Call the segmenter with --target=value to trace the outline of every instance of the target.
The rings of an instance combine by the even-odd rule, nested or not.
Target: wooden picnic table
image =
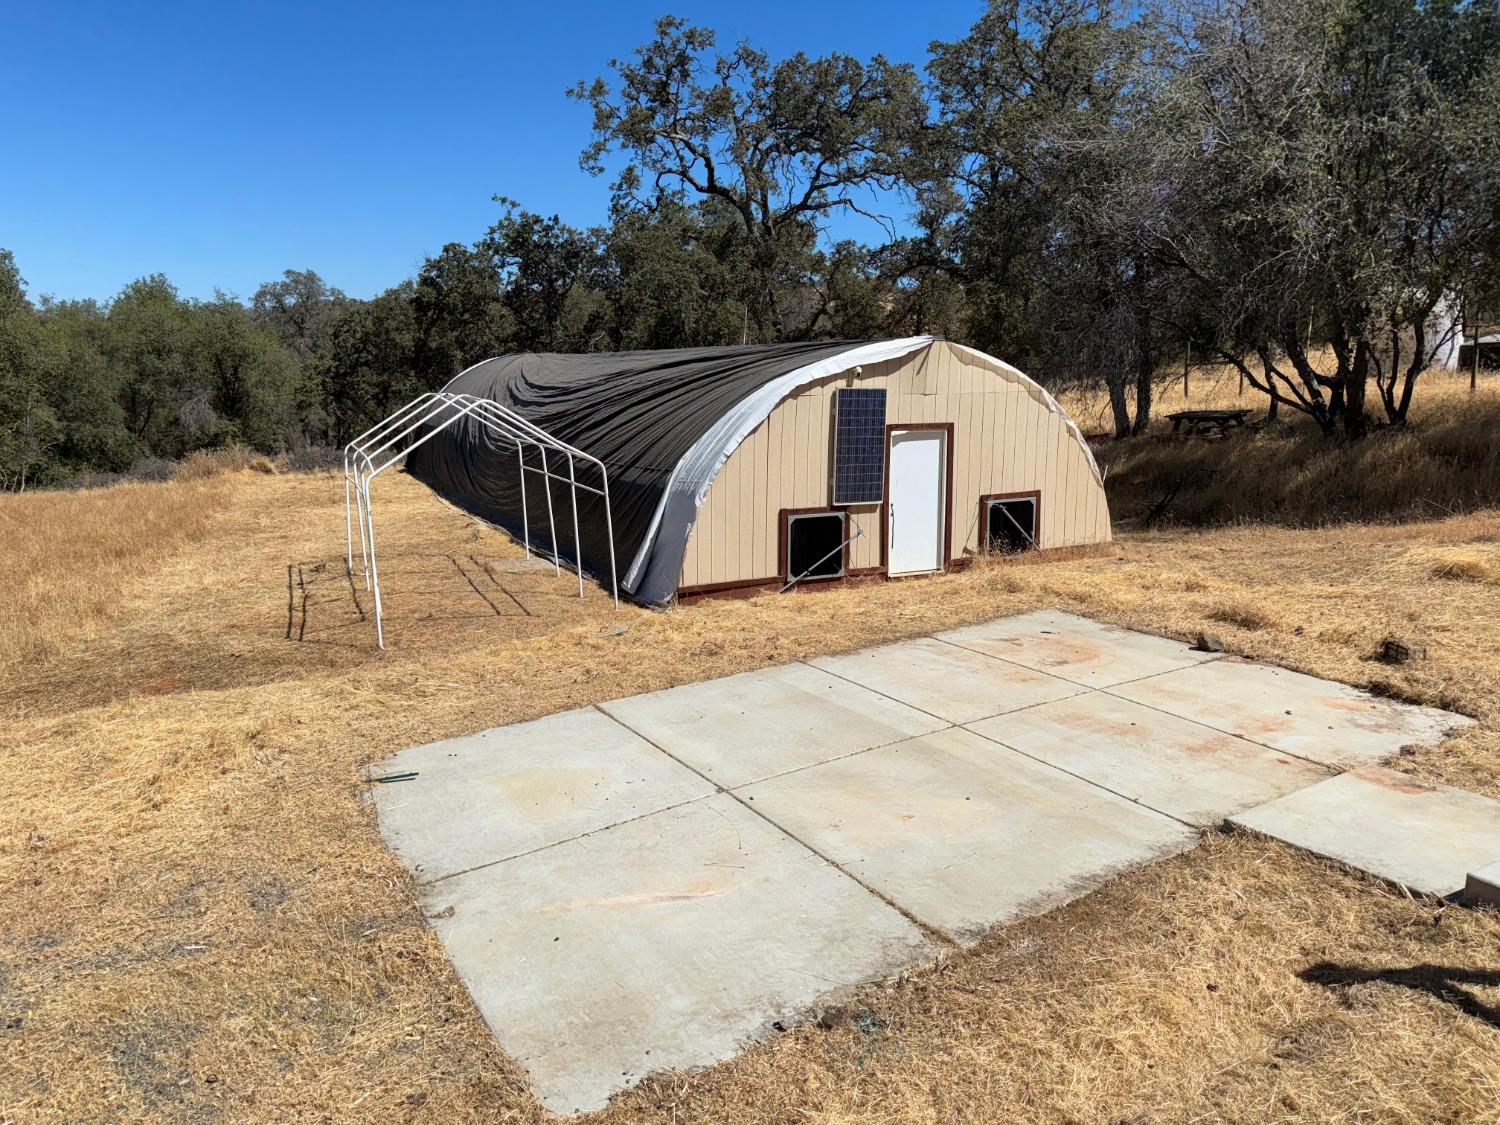
[[[1178,412],[1168,415],[1172,422],[1172,433],[1178,433],[1186,424],[1188,436],[1215,431],[1219,436],[1226,436],[1231,429],[1247,425],[1247,417],[1251,411],[1247,409],[1235,409],[1233,410],[1191,410]]]

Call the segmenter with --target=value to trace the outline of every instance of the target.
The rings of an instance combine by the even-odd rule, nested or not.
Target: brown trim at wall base
[[[744,599],[777,592],[782,584],[780,578],[769,578],[710,584],[679,588],[676,599],[680,605],[689,605],[709,599]]]
[[[678,603],[686,605],[709,599],[741,599],[777,593],[785,583],[783,579],[776,577],[680,588],[677,594]],[[884,569],[876,567],[848,571],[844,576],[814,581],[804,580],[787,593],[809,593],[872,581],[885,579]]]
[[[880,505],[881,525],[881,571],[888,573],[889,563],[889,501],[891,490],[890,463],[891,438],[893,431],[945,431],[945,504],[942,558],[942,567],[937,572],[919,572],[915,575],[946,572],[952,560],[951,544],[954,519],[954,464],[955,424],[951,422],[888,423],[885,430],[884,471],[885,496]]]
[[[1040,542],[1042,538],[1042,523],[1043,513],[1040,489],[1005,493],[981,494],[978,501],[978,550],[981,555],[989,555],[989,537],[986,506],[989,501],[1021,499],[1032,499],[1035,504],[1032,550],[1040,550]]]

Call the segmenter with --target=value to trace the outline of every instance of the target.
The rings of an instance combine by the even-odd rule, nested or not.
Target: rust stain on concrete
[[[1437,788],[1433,785],[1422,782],[1409,776],[1385,769],[1355,771],[1356,775],[1366,781],[1397,793],[1412,795],[1417,795],[1436,792]]]
[[[604,909],[609,910],[628,909],[717,897],[730,891],[733,886],[720,883],[699,883],[690,885],[679,890],[564,901],[550,904],[535,912],[539,914],[567,913],[580,910]]]
[[[1104,664],[1110,659],[1110,653],[1104,646],[1082,637],[1067,637],[1059,635],[1044,634],[1027,638],[1028,646],[1039,664],[1054,668]]]

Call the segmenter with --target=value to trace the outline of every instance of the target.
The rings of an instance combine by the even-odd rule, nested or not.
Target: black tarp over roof
[[[553,436],[603,461],[608,468],[617,566],[623,593],[626,572],[645,538],[672,471],[684,454],[735,404],[765,384],[789,372],[859,346],[849,341],[585,354],[533,353],[498,357],[471,367],[443,389],[493,400],[515,411]],[[502,448],[481,423],[466,417],[411,452],[407,470],[450,501],[519,535],[522,528],[521,490],[515,448]],[[603,502],[580,489],[578,526],[583,568],[606,583],[610,572]],[[527,506],[533,545],[549,546],[546,500],[539,475],[527,473]],[[574,558],[569,488],[554,483],[552,497],[558,525],[558,554]],[[591,465],[579,470],[579,481],[597,486],[597,471]],[[549,467],[565,476],[568,467],[549,454]],[[528,464],[540,466],[535,449],[527,451]]]

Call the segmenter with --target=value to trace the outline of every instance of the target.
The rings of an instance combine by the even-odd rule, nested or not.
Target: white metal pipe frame
[[[555,481],[568,486],[572,513],[575,564],[580,599],[584,594],[578,515],[578,489],[597,495],[603,500],[610,565],[610,587],[617,609],[619,596],[607,468],[602,461],[555,437],[493,400],[439,391],[422,394],[350,442],[343,451],[346,519],[346,563],[351,580],[354,575],[354,544],[357,525],[362,577],[372,593],[377,644],[384,649],[383,612],[370,494],[372,480],[416,448],[458,421],[471,418],[497,439],[501,448],[515,448],[521,495],[523,547],[529,559],[532,551],[526,480],[528,472],[542,479],[555,572],[561,572],[551,484]],[[578,463],[595,466],[599,476],[599,488],[578,479]],[[553,472],[547,456],[549,450],[567,461],[567,476]],[[537,452],[541,467],[528,463],[528,450]]]

